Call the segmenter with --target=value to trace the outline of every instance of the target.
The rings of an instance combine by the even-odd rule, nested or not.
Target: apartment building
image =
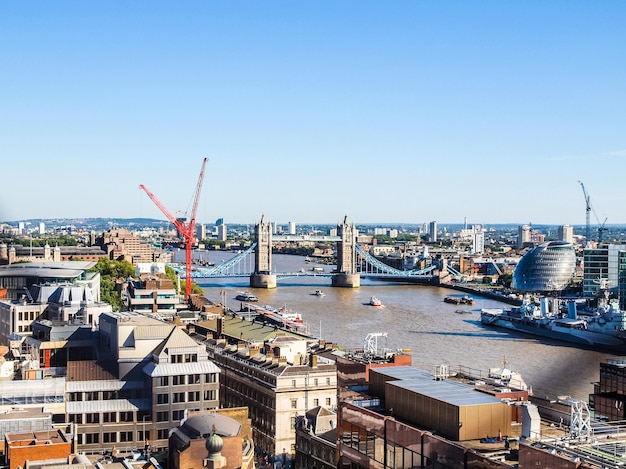
[[[284,452],[293,454],[295,450],[296,419],[311,408],[321,406],[331,409],[336,408],[337,370],[335,363],[330,360],[309,353],[307,340],[286,336],[278,336],[274,340],[259,344],[241,342],[233,345],[228,344],[226,340],[207,340],[206,344],[210,357],[222,370],[220,377],[220,395],[222,408],[248,406],[252,422],[254,440],[259,449],[271,455],[278,455]]]
[[[169,431],[185,418],[188,411],[205,411],[219,408],[219,368],[208,359],[206,349],[187,335],[185,331],[173,325],[134,313],[111,313],[103,316],[100,325],[100,354],[98,362],[78,362],[68,363],[66,406],[67,420],[75,425],[78,448],[88,450],[116,448],[121,451],[143,448],[147,439],[153,450],[162,450],[168,447]]]

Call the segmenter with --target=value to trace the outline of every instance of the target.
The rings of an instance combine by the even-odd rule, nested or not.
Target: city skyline
[[[517,5],[498,2],[400,2],[230,3],[223,2],[43,3],[8,2],[0,4],[1,52],[4,58],[0,82],[3,103],[0,124],[3,183],[0,192],[0,221],[42,218],[164,218],[138,185],[145,184],[174,216],[189,213],[203,157],[209,158],[196,219],[206,223],[228,214],[225,223],[252,224],[263,216],[280,223],[334,223],[346,216],[354,223],[437,223],[585,225],[585,204],[579,181],[583,182],[592,202],[591,224],[622,224],[626,194],[619,190],[626,154],[622,112],[626,104],[626,68],[621,50],[626,38],[621,22],[626,10],[624,2],[527,2]]]

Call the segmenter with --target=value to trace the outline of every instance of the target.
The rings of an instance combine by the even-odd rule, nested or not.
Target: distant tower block
[[[356,253],[355,249],[356,243],[356,231],[355,226],[348,223],[346,215],[342,224],[337,226],[337,234],[341,239],[337,244],[337,274],[333,277],[332,286],[337,287],[343,287],[356,288],[360,287],[360,276],[356,272]]]
[[[276,275],[271,274],[272,264],[271,266],[272,243],[272,227],[271,223],[265,221],[264,216],[262,216],[261,220],[255,227],[255,232],[257,243],[255,250],[255,271],[250,277],[250,286],[254,288],[276,288]]]

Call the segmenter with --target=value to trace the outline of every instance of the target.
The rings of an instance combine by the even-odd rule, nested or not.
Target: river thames
[[[472,306],[448,304],[442,300],[447,296],[463,296],[460,292],[444,288],[393,283],[363,279],[359,289],[332,288],[330,278],[320,277],[279,280],[276,289],[251,289],[247,278],[196,279],[210,301],[219,302],[225,297],[226,306],[238,311],[241,303],[233,298],[241,291],[250,291],[259,297],[259,303],[291,309],[300,313],[311,335],[338,344],[342,349],[353,350],[362,348],[366,334],[384,332],[387,336],[378,340],[378,349],[410,349],[414,366],[434,373],[436,366],[446,364],[452,372],[462,366],[486,372],[490,368],[501,367],[505,359],[509,368],[520,373],[536,396],[554,398],[567,395],[586,401],[593,390],[593,383],[599,380],[599,364],[614,355],[576,347],[542,338],[534,338],[509,331],[490,328],[480,323],[480,308],[510,307],[494,300],[473,296],[475,300]],[[308,270],[316,264],[306,262],[302,256],[272,255],[275,272],[296,272],[302,269]],[[216,263],[229,259],[233,254],[210,251],[211,260]],[[377,296],[383,303],[382,308],[368,305],[371,296]],[[317,289],[324,291],[324,297],[312,294]],[[333,266],[320,266],[329,273]]]

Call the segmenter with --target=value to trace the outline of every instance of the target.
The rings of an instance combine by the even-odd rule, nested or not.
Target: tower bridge
[[[255,242],[244,251],[226,262],[206,268],[195,267],[192,271],[192,278],[250,277],[250,287],[271,289],[277,287],[277,280],[296,277],[321,277],[330,278],[332,287],[359,288],[361,278],[380,278],[418,283],[438,284],[441,276],[450,273],[445,261],[435,263],[425,268],[405,271],[396,269],[378,260],[363,249],[357,242],[357,232],[354,224],[350,224],[346,216],[341,224],[337,225],[337,236],[299,235],[273,235],[271,223],[262,216],[260,222],[255,225]],[[336,269],[328,274],[313,271],[303,272],[274,272],[272,264],[272,242],[319,242],[336,243]],[[170,265],[177,271],[185,271],[180,265]],[[254,265],[252,268],[252,256]]]

